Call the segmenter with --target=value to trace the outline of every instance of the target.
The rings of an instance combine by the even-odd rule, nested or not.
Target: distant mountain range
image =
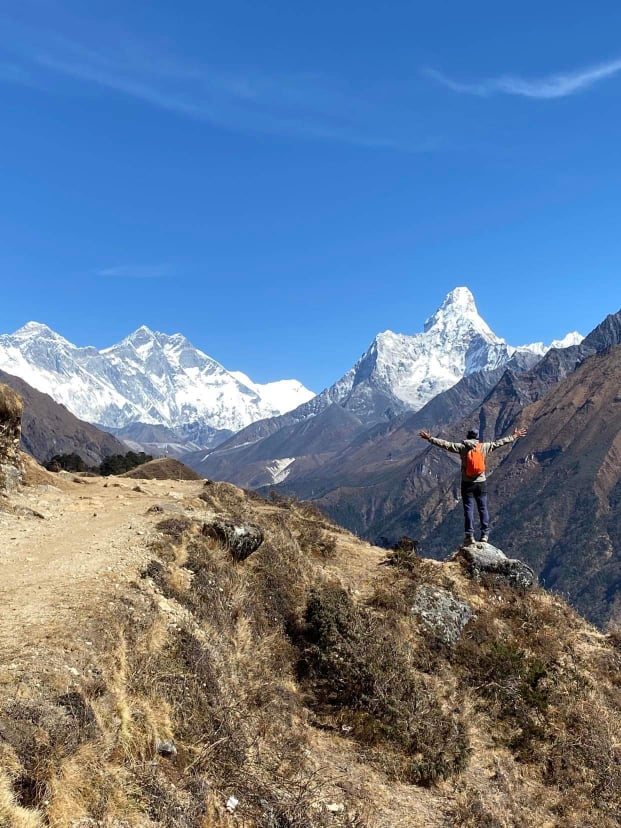
[[[32,387],[51,396],[78,417],[110,431],[133,448],[141,448],[156,454],[187,455],[198,466],[206,451],[237,435],[233,444],[252,442],[273,432],[316,416],[335,403],[350,415],[331,415],[348,421],[335,427],[343,439],[352,433],[352,427],[391,421],[405,412],[416,410],[467,375],[495,369],[511,361],[524,367],[530,366],[547,350],[543,343],[514,347],[495,335],[478,313],[471,292],[463,286],[450,292],[419,334],[405,335],[386,331],[377,335],[363,356],[340,380],[316,396],[295,379],[259,385],[239,371],[230,371],[192,345],[183,335],[154,332],[143,325],[120,342],[107,348],[77,347],[42,323],[30,322],[12,334],[0,335],[0,369],[25,380]],[[277,476],[284,474],[283,457],[268,458]],[[581,340],[580,334],[572,333],[558,345]]]
[[[102,350],[91,347],[77,347],[42,323],[30,322],[13,334],[0,336],[0,368],[23,379],[36,389],[48,394],[80,418],[112,431],[120,437],[136,435],[136,423],[143,427],[143,444],[168,450],[168,444],[178,451],[212,445],[256,420],[286,412],[315,395],[295,379],[259,385],[240,372],[229,372],[213,359],[192,346],[182,334],[166,335],[141,327],[118,344]],[[144,427],[152,427],[152,431],[144,432]]]
[[[34,389],[23,380],[0,370],[0,381],[17,391],[23,402],[21,441],[22,448],[43,464],[56,454],[65,454],[78,453],[89,466],[99,465],[105,457],[116,454],[123,454],[127,452],[127,447],[112,435],[98,429],[89,423],[80,420],[72,414],[63,406],[57,403],[48,395]]]
[[[582,336],[575,332],[549,346],[539,343],[514,347],[495,335],[478,313],[472,293],[465,287],[457,287],[448,294],[436,312],[425,322],[423,332],[408,336],[387,331],[378,334],[356,365],[334,384],[316,397],[285,415],[251,424],[210,452],[186,455],[183,460],[204,475],[255,488],[294,479],[314,470],[321,476],[325,465],[370,428],[399,422],[401,418],[420,409],[467,377],[477,377],[470,386],[489,389],[499,377],[495,372],[507,365],[519,372],[537,363],[550,347],[561,347],[581,342]]]
[[[611,314],[585,338],[575,332],[547,347],[540,343],[515,347],[496,336],[479,316],[470,290],[456,287],[417,335],[380,333],[350,371],[316,397],[293,380],[261,387],[239,373],[227,371],[178,335],[168,336],[142,328],[110,349],[77,348],[49,329],[33,322],[11,335],[0,336],[0,365],[51,391],[53,396],[122,437],[131,446],[177,453],[203,477],[227,480],[249,488],[310,499],[343,525],[374,542],[393,541],[405,534],[418,538],[424,555],[443,555],[463,533],[456,458],[429,446],[417,436],[420,429],[457,439],[474,426],[485,440],[502,436],[517,425],[528,426],[528,437],[489,458],[493,540],[506,550],[519,550],[547,586],[561,590],[584,615],[603,627],[612,619],[621,621],[621,313]],[[54,451],[80,450],[93,460],[119,450],[120,442],[82,422],[17,378],[0,373],[0,380],[13,385],[26,398],[24,439],[33,455],[44,460]]]

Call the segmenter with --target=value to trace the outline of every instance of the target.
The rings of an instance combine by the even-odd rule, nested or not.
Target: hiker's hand
[[[514,438],[517,439],[525,436],[527,432],[528,431],[524,428],[515,429],[515,430],[513,434]]]
[[[420,432],[419,430],[419,436],[424,439],[427,440],[429,440],[431,436],[431,434],[429,432],[421,430]]]

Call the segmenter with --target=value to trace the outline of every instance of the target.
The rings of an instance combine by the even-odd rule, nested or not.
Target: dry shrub
[[[462,721],[444,713],[432,689],[412,668],[407,645],[380,618],[364,608],[356,607],[343,589],[334,585],[312,589],[305,613],[305,625],[301,631],[299,672],[314,694],[316,706],[346,715],[355,736],[361,743],[398,753],[388,759],[388,769],[407,780],[420,784],[428,784],[460,772],[467,765],[469,753],[468,741]]]
[[[250,501],[256,503],[268,503],[267,498],[255,490],[249,489],[244,488],[243,491],[246,498]]]
[[[610,625],[608,632],[608,639],[613,648],[614,648],[621,653],[621,623],[615,623]]]
[[[477,791],[467,790],[466,792],[458,796],[455,803],[450,812],[451,824],[456,828],[507,828],[508,824],[490,809]]]
[[[411,615],[411,601],[408,600],[407,591],[403,589],[403,584],[396,580],[385,583],[381,581],[377,583],[371,596],[368,601],[368,606],[387,614],[399,616]]]
[[[182,515],[171,517],[161,521],[156,525],[156,529],[161,533],[169,537],[175,542],[180,543],[185,532],[192,526],[193,522],[190,518]]]
[[[298,539],[299,544],[302,550],[306,553],[316,555],[325,560],[328,560],[335,557],[336,553],[336,542],[333,536],[322,529],[320,525],[312,522],[305,521],[302,525]]]
[[[187,567],[194,574],[186,587],[174,595],[193,615],[175,631],[157,654],[151,653],[132,669],[131,695],[161,699],[170,712],[172,729],[179,747],[177,762],[186,767],[183,776],[170,787],[158,774],[140,778],[150,813],[158,811],[171,820],[180,808],[185,815],[202,813],[193,793],[205,778],[222,799],[233,794],[240,802],[238,813],[256,825],[313,827],[324,825],[324,817],[314,808],[325,782],[306,769],[306,739],[299,718],[293,680],[294,651],[283,630],[304,598],[300,551],[290,533],[277,520],[270,524],[270,537],[257,558],[241,567],[232,566],[228,555],[213,540],[194,536],[187,544]]]
[[[93,711],[84,697],[79,692],[69,692],[53,700],[11,701],[0,711],[0,731],[4,740],[13,750],[20,769],[13,777],[13,790],[19,805],[29,808],[37,808],[49,796],[49,785],[63,758],[73,753],[85,741],[94,738],[98,731]]]
[[[496,594],[499,601],[473,623],[455,651],[454,662],[479,699],[479,709],[501,726],[494,729],[496,740],[507,745],[519,761],[544,766],[544,783],[562,792],[555,809],[565,825],[591,825],[582,815],[598,809],[593,825],[609,825],[608,819],[621,810],[621,727],[618,690],[614,686],[618,664],[611,646],[589,651],[589,666],[581,664],[581,650],[572,646],[572,631],[581,624],[574,612],[546,596],[519,597],[501,592]]]
[[[621,719],[603,708],[595,692],[586,697],[573,699],[563,711],[563,727],[555,729],[552,745],[547,757],[546,781],[560,788],[564,795],[561,801],[563,807],[568,809],[578,800],[596,803],[603,812],[611,816],[621,814]]]
[[[269,500],[272,505],[280,507],[280,508],[289,510],[298,503],[296,496],[289,496],[281,494],[272,489],[269,493]]]
[[[460,646],[460,654],[467,678],[479,696],[480,706],[490,717],[505,724],[505,728],[496,729],[496,738],[507,745],[521,761],[534,762],[539,760],[543,741],[548,737],[548,722],[547,713],[550,705],[553,687],[557,677],[554,667],[528,655],[512,642],[492,641],[477,648]]]
[[[16,782],[22,776],[24,769],[14,749],[5,742],[0,742],[0,827],[5,828],[41,828],[44,824],[42,814],[38,811],[23,807],[19,802],[16,793]]]

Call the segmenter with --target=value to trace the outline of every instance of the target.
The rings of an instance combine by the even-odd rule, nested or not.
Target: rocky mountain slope
[[[608,316],[581,344],[561,349],[552,349],[530,370],[517,372],[509,368],[488,374],[472,375],[437,397],[417,413],[409,415],[388,426],[360,434],[325,464],[295,474],[295,465],[288,478],[275,487],[285,493],[313,499],[338,521],[367,537],[377,540],[385,537],[392,540],[403,534],[421,537],[422,514],[441,514],[457,502],[456,469],[450,456],[431,448],[418,438],[419,429],[429,429],[447,437],[463,434],[470,428],[477,428],[486,439],[502,436],[513,427],[524,407],[544,397],[559,381],[568,376],[590,355],[621,343],[621,312]],[[498,460],[493,456],[492,468]]]
[[[378,335],[354,367],[336,383],[308,402],[283,416],[257,422],[239,432],[208,455],[199,452],[182,457],[185,462],[195,467],[201,474],[256,487],[274,482],[273,471],[289,460],[289,476],[302,476],[332,459],[345,447],[346,437],[340,424],[335,433],[333,422],[344,419],[343,415],[333,413],[320,420],[332,405],[350,412],[347,437],[356,439],[363,429],[398,421],[409,412],[417,411],[435,398],[449,399],[442,394],[466,377],[479,376],[470,388],[487,386],[484,376],[509,365],[517,371],[531,368],[548,349],[541,343],[515,348],[496,336],[478,313],[473,296],[467,288],[459,287],[450,292],[437,310],[425,323],[423,332],[408,336],[387,331]],[[306,444],[304,436],[309,418],[317,418],[316,432],[321,428],[325,434],[321,443]],[[573,333],[552,345],[561,346],[581,342],[581,334]],[[287,443],[287,454],[282,454],[282,445]]]
[[[21,440],[22,448],[43,464],[55,454],[78,453],[88,465],[99,465],[103,458],[115,454],[126,454],[128,447],[111,435],[74,416],[64,406],[57,403],[49,396],[34,389],[18,377],[0,371],[0,382],[4,383],[16,391],[22,399],[23,405]]]
[[[590,620],[602,626],[610,620],[621,622],[621,345],[589,358],[540,400],[524,409],[518,421],[530,428],[527,437],[518,443],[490,478],[490,496],[494,514],[493,533],[506,550],[519,550],[548,587],[559,591]],[[420,535],[426,538],[425,546],[431,554],[441,554],[447,539],[458,530],[462,519],[456,507],[437,524],[438,510],[420,523]]]
[[[100,351],[92,347],[78,348],[43,324],[31,322],[13,334],[0,336],[0,368],[22,378],[35,388],[48,394],[83,420],[114,429],[120,437],[128,425],[137,423],[168,427],[187,451],[189,447],[207,446],[259,419],[287,411],[312,397],[312,392],[293,379],[262,385],[251,382],[245,375],[228,371],[214,360],[194,347],[180,334],[168,335],[152,331],[143,326],[119,343]]]
[[[509,562],[495,574],[461,555],[444,563],[421,559],[403,549],[390,556],[331,524],[306,505],[267,503],[229,485],[187,481],[133,480],[69,482],[30,468],[27,479],[34,483],[3,504],[0,519],[3,577],[0,586],[0,824],[22,828],[97,824],[133,828],[213,828],[293,826],[300,828],[425,828],[551,826],[614,828],[621,807],[619,638],[599,634],[557,598],[510,575],[524,569]],[[238,563],[215,527],[254,527],[260,546]]]

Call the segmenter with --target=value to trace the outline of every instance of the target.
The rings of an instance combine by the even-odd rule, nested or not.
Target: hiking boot
[[[485,534],[481,536],[481,542],[483,543],[487,543],[488,541],[488,536],[489,535]]]
[[[466,546],[472,545],[474,542],[474,536],[469,534],[465,534],[463,545]]]

